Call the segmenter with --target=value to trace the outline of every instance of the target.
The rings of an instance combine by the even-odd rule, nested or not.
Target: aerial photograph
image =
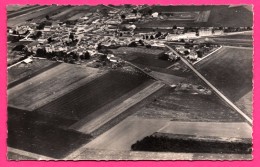
[[[7,150],[6,159],[11,160],[252,160],[253,145],[252,141],[253,111],[252,105],[253,101],[253,5],[166,5],[101,5],[10,5],[6,6],[7,18],[7,102]]]

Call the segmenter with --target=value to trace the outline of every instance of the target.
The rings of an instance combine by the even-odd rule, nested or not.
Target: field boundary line
[[[254,48],[252,47],[244,47],[240,46],[242,47],[238,46],[225,45],[224,47],[233,48],[241,49],[245,49],[252,50]]]
[[[45,98],[43,98],[35,103],[32,104],[26,107],[27,109],[31,111],[36,110],[53,101],[59,98],[68,93],[73,91],[82,86],[94,80],[94,79],[99,77],[105,74],[106,73],[98,73],[96,74],[92,74],[76,82],[69,85],[67,85],[66,89],[57,91],[56,93],[49,96]]]
[[[115,106],[108,111],[102,115],[84,124],[83,125],[82,124],[85,120],[80,121],[74,124],[69,128],[79,131],[83,133],[91,133],[102,126],[103,125],[111,120],[131,107],[136,104],[140,101],[147,97],[165,85],[158,81],[157,81],[146,87],[142,90],[133,95],[125,100],[121,103],[119,105]],[[78,130],[77,126],[79,125],[82,125]],[[83,128],[86,127],[87,127],[87,129]]]
[[[191,63],[194,65],[205,59],[216,52],[222,48],[222,46],[219,47],[219,48],[205,56],[199,60],[195,61],[197,62]]]
[[[22,14],[23,15],[19,15],[11,18],[8,20],[13,20],[17,18],[18,17],[19,17],[31,14],[32,13],[38,12],[45,9],[49,8],[51,6],[46,6],[48,7],[37,9],[39,10],[34,10],[30,12]]]
[[[180,56],[181,59],[192,71],[208,85],[217,95],[229,104],[229,106],[230,106],[234,109],[243,117],[244,117],[251,127],[253,123],[253,122],[251,118],[250,118],[241,110],[233,103],[226,97],[215,87],[201,74],[186,60],[181,56],[173,49],[170,46],[166,45],[168,48],[176,54]]]
[[[86,129],[89,133],[102,126],[110,120],[114,118],[128,109],[139,102],[152,94],[164,86],[163,82],[157,81],[152,84],[125,100],[120,104],[116,106],[111,109],[106,114],[102,115],[96,119],[95,119],[92,121],[88,122],[84,125],[81,127],[86,126],[91,128]],[[80,154],[86,150],[89,143],[86,144],[73,152],[64,158],[68,160],[73,159],[80,155]],[[154,90],[149,90],[152,88]],[[85,132],[80,131],[83,133]],[[129,101],[130,99],[130,103]]]
[[[7,151],[13,153],[20,155],[29,157],[34,159],[41,160],[54,160],[56,159],[46,156],[42,155],[35,153],[34,153],[27,151],[22,150],[10,147],[7,147]]]

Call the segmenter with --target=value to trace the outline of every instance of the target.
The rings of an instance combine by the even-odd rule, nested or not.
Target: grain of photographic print
[[[253,37],[253,5],[247,5],[133,5],[129,4],[115,5],[11,5],[7,5],[7,69],[8,73],[7,94],[8,98],[7,111],[8,115],[7,156],[8,160],[252,160],[252,123]]]

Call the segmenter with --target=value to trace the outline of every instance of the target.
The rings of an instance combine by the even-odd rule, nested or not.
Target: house
[[[191,60],[197,60],[198,56],[198,54],[194,51],[193,50],[189,53],[188,58]]]
[[[28,58],[24,60],[22,61],[27,64],[32,62],[33,61],[31,57]]]
[[[45,26],[43,30],[44,31],[51,31],[51,26]]]
[[[168,55],[170,60],[177,60],[178,59],[178,55],[177,55],[170,51],[164,53],[167,55]]]
[[[159,14],[158,12],[154,12],[156,13],[152,13],[152,17],[157,18]]]
[[[41,44],[37,41],[33,41],[35,42],[32,42],[26,45],[26,47],[27,47],[29,52],[35,52],[33,51],[37,52],[36,51],[40,45]]]
[[[212,30],[210,29],[199,29],[199,36],[211,36],[212,34]]]

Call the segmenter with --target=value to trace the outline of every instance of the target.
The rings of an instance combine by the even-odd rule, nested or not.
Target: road
[[[179,55],[181,59],[193,72],[209,86],[214,92],[228,104],[244,118],[245,118],[248,123],[252,126],[253,121],[252,120],[251,118],[250,118],[241,110],[232,102],[224,95],[215,87],[203,76],[185,59],[180,55],[173,49],[169,46],[165,44],[166,48],[167,47],[173,52],[177,55]]]

